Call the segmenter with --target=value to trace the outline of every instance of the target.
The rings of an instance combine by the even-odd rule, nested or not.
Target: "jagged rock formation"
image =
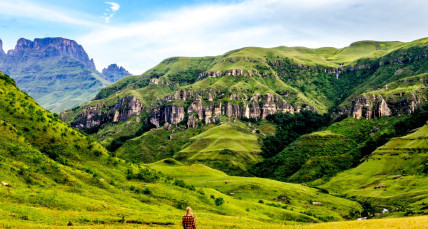
[[[116,64],[112,64],[102,70],[102,72],[103,76],[108,80],[111,82],[115,82],[124,77],[132,74],[128,72],[128,71],[121,66],[120,67]]]
[[[364,95],[352,101],[352,104],[350,108],[344,108],[338,111],[338,114],[346,114],[355,118],[360,119],[360,118],[371,119],[378,117],[400,116],[412,113],[417,107],[421,106],[426,99],[422,94],[411,94],[410,98],[405,97],[405,93],[401,93],[389,98],[383,98],[382,95],[374,95],[370,96]]]
[[[40,60],[51,57],[59,57],[66,56],[71,57],[76,60],[84,64],[88,68],[95,70],[95,65],[93,59],[89,58],[83,47],[76,42],[72,40],[61,38],[47,38],[39,39],[37,38],[33,41],[22,38],[18,40],[18,41],[14,49],[8,51],[6,59],[4,62],[8,64],[16,64],[17,61],[21,62],[26,61],[33,59]]]
[[[1,38],[0,41],[0,58],[2,58],[6,55],[3,49],[3,44]]]
[[[116,79],[130,74],[124,69],[115,65],[109,66],[106,73],[110,78],[106,79],[103,75],[96,70],[94,62],[85,51],[84,48],[75,41],[59,37],[57,38],[38,38],[33,41],[22,38],[18,40],[15,48],[4,53],[0,39],[0,71],[8,74],[16,80],[18,86],[34,98],[42,106],[46,109],[57,112],[83,104],[90,100],[104,87],[111,83],[110,79]]]
[[[129,97],[124,97],[118,100],[116,104],[112,106],[97,105],[86,107],[85,110],[76,117],[77,122],[73,122],[72,126],[81,129],[85,128],[89,129],[101,125],[105,123],[112,122],[125,121],[134,116],[140,115],[144,107],[136,97],[131,96]]]
[[[301,109],[314,110],[314,108],[309,106],[295,110],[293,106],[285,101],[282,97],[268,93],[264,95],[257,94],[251,97],[245,94],[232,94],[228,96],[224,96],[213,90],[206,91],[202,93],[196,93],[191,91],[179,90],[173,94],[164,98],[159,106],[144,109],[139,100],[134,96],[122,98],[118,100],[115,106],[89,106],[74,119],[78,121],[72,122],[72,126],[81,129],[85,128],[88,129],[109,122],[125,121],[133,116],[139,115],[143,110],[151,114],[149,120],[155,127],[160,127],[167,124],[177,125],[185,120],[189,128],[197,127],[199,122],[206,124],[219,122],[222,115],[226,116],[229,120],[232,118],[247,118],[264,119],[269,115],[279,112],[288,113],[300,112]],[[176,105],[181,101],[192,101],[189,106]],[[172,105],[161,105],[165,103],[172,103]],[[212,100],[216,97],[216,101]]]

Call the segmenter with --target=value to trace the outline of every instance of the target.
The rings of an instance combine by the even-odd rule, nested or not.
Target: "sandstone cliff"
[[[149,121],[157,127],[162,127],[165,123],[175,125],[184,121],[189,128],[197,127],[199,122],[206,124],[220,122],[221,116],[225,116],[230,119],[235,118],[239,119],[244,118],[265,119],[268,115],[280,112],[294,113],[304,109],[315,110],[309,106],[303,108],[299,106],[297,110],[282,97],[268,93],[264,95],[257,94],[250,97],[245,94],[236,94],[224,95],[212,90],[210,90],[199,93],[183,90],[179,90],[171,95],[166,97],[162,100],[156,106],[148,108],[144,108],[140,101],[134,96],[120,98],[114,106],[109,106],[99,105],[86,107],[75,119],[71,126],[81,129],[85,128],[88,129],[110,122],[124,121],[134,116],[139,116],[142,112],[146,112],[150,114]],[[188,105],[182,105],[186,100]]]
[[[81,129],[85,128],[89,129],[107,123],[112,123],[120,121],[125,121],[134,116],[140,115],[143,109],[143,106],[137,98],[133,96],[128,97],[124,97],[118,100],[116,104],[112,106],[97,105],[93,106],[88,106],[77,116],[71,126]]]

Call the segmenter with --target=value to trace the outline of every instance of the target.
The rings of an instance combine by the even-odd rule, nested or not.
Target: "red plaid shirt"
[[[183,229],[196,229],[195,220],[195,218],[191,215],[185,215],[182,217],[182,221]]]

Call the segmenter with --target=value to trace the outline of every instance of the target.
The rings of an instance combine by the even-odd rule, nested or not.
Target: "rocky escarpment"
[[[8,51],[7,56],[5,62],[9,64],[25,61],[32,59],[40,60],[45,58],[54,57],[65,56],[69,56],[79,61],[89,68],[95,70],[95,65],[93,59],[90,59],[85,51],[82,46],[78,44],[75,41],[63,38],[50,38],[36,39],[33,41],[22,38],[18,40],[18,41],[14,49]]]
[[[400,93],[390,97],[384,97],[380,94],[364,95],[352,101],[352,105],[350,107],[346,107],[339,109],[336,115],[347,115],[359,119],[363,118],[368,119],[372,119],[378,117],[400,116],[409,114],[415,111],[416,108],[427,102],[427,98],[422,94],[412,94],[408,96],[404,93]]]
[[[89,106],[84,109],[75,119],[75,120],[72,124],[73,127],[80,129],[88,129],[96,127],[106,123],[110,123],[122,121],[125,121],[134,116],[140,115],[144,107],[136,97],[131,96],[129,97],[124,97],[118,100],[116,104],[112,106],[99,105]]]
[[[386,85],[381,89],[363,94],[352,100],[350,104],[339,109],[333,114],[333,118],[336,118],[342,115],[350,116],[358,119],[362,118],[371,119],[378,117],[400,116],[409,114],[415,111],[419,107],[425,105],[427,102],[428,93],[427,86],[428,74],[423,74],[417,76],[405,78],[395,82]]]
[[[268,93],[264,95],[257,94],[251,97],[245,94],[234,94],[226,95],[220,92],[213,90],[208,90],[200,93],[184,90],[179,90],[171,95],[166,97],[151,108],[144,108],[139,100],[135,96],[125,97],[117,101],[116,106],[109,106],[99,105],[86,107],[75,119],[71,126],[81,129],[89,129],[106,123],[113,122],[124,121],[134,116],[137,116],[144,112],[150,113],[149,122],[159,128],[165,124],[177,125],[183,122],[190,128],[196,127],[201,123],[206,124],[220,122],[221,116],[225,116],[231,120],[231,118],[264,119],[269,115],[279,112],[288,113],[300,112],[302,110],[316,110],[311,106],[304,107],[298,106],[295,108],[284,99],[282,97]]]
[[[180,104],[180,101],[191,101],[190,105],[186,107],[179,105],[174,105],[157,108],[150,118],[150,122],[158,127],[165,123],[176,125],[181,122],[187,117],[187,125],[189,128],[198,126],[198,122],[206,124],[220,122],[221,116],[225,116],[230,119],[235,118],[240,119],[244,118],[265,119],[268,115],[280,112],[294,113],[304,109],[314,110],[314,107],[304,107],[298,106],[296,109],[284,99],[282,97],[268,93],[264,95],[257,94],[251,97],[245,94],[235,94],[225,95],[213,90],[206,91],[200,95],[193,92],[184,90],[176,92],[174,95],[169,96],[164,99],[165,102]]]
[[[114,82],[126,76],[132,75],[128,71],[121,66],[120,67],[116,64],[112,64],[102,70],[102,72],[103,76],[108,80],[111,82]]]

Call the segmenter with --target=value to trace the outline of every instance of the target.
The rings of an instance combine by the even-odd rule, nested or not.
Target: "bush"
[[[218,206],[222,205],[223,203],[224,205],[224,199],[220,197],[219,197],[215,199],[215,204]]]
[[[98,157],[102,155],[102,152],[98,150],[95,150],[94,153],[96,157]]]
[[[146,168],[143,169],[142,169],[136,174],[135,175],[131,169],[129,169],[127,171],[126,177],[128,180],[135,179],[149,183],[153,183],[160,179],[160,178],[157,173]]]
[[[174,181],[174,185],[184,188],[194,191],[196,190],[194,186],[192,185],[188,185],[182,180],[177,179]]]
[[[263,204],[265,202],[263,200],[259,200],[258,203]]]
[[[183,200],[181,200],[176,203],[176,208],[180,209],[184,209],[182,210],[186,209],[187,205],[188,207],[188,203]]]
[[[143,191],[143,194],[147,195],[151,195],[152,193],[150,189],[146,187]]]

